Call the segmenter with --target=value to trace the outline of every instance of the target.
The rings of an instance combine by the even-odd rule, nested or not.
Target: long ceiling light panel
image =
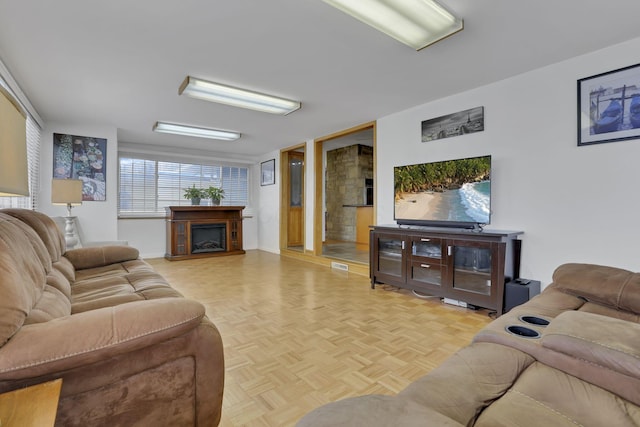
[[[228,141],[238,140],[241,136],[241,133],[214,129],[162,122],[156,122],[153,127],[153,131],[157,132],[188,136],[221,140]]]
[[[463,29],[463,21],[450,13],[435,1],[431,0],[324,0],[325,2],[405,44],[417,50],[424,48]]]
[[[188,76],[179,88],[179,94],[184,95],[203,100],[270,113],[286,115],[301,108],[300,102],[277,97],[247,90],[212,82],[207,81]]]

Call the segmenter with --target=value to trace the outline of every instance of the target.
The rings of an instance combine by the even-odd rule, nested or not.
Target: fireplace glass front
[[[191,254],[226,251],[226,224],[222,223],[223,224],[191,224]]]

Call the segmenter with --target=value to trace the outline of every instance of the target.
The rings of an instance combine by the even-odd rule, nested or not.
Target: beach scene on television
[[[490,178],[491,156],[480,157],[414,165],[400,166],[394,168],[395,201],[395,207],[394,211],[396,220],[427,221],[447,221],[468,222],[482,224],[488,224],[490,219]]]

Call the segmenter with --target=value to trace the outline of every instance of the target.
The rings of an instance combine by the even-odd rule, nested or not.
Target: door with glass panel
[[[290,151],[288,154],[288,189],[287,193],[288,201],[287,242],[287,246],[290,248],[302,247],[304,243],[304,152],[296,151]]]

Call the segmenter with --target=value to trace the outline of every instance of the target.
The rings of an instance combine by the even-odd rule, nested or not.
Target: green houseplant
[[[184,192],[183,197],[186,199],[190,199],[192,205],[200,205],[200,200],[206,196],[204,190],[199,188],[195,188],[195,183],[192,187],[183,189]]]
[[[211,199],[211,201],[212,205],[216,206],[220,204],[221,199],[225,198],[224,197],[224,190],[220,188],[212,186],[209,187],[203,190],[205,197]]]

